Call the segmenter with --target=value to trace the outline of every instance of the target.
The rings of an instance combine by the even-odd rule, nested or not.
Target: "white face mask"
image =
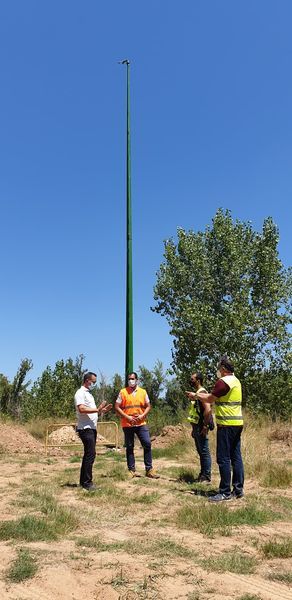
[[[129,379],[128,382],[129,387],[133,387],[133,389],[136,385],[137,381],[136,379]]]
[[[88,388],[89,391],[93,391],[95,389],[96,385],[97,384],[91,383],[89,387]]]
[[[221,373],[218,369],[216,373],[217,377],[217,378],[221,378]]]

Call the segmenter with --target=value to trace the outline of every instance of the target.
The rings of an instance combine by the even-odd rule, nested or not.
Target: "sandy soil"
[[[1,438],[0,502],[1,522],[14,520],[26,514],[36,514],[31,506],[21,503],[25,490],[47,490],[57,498],[59,504],[72,510],[79,522],[76,529],[52,542],[30,542],[15,540],[0,541],[0,598],[6,600],[76,600],[84,597],[88,600],[135,600],[139,599],[160,600],[237,600],[246,593],[264,600],[292,600],[292,586],[268,579],[268,574],[292,570],[292,559],[265,559],[260,553],[259,544],[276,539],[280,540],[292,535],[291,522],[287,515],[257,527],[237,526],[228,537],[217,532],[209,538],[196,530],[181,529],[175,523],[175,513],[179,507],[188,507],[188,503],[198,503],[203,511],[208,506],[206,496],[198,496],[192,493],[197,487],[179,483],[174,470],[179,467],[199,469],[197,457],[191,446],[190,453],[179,460],[161,458],[154,463],[161,476],[159,480],[149,480],[144,477],[141,449],[137,448],[137,467],[142,477],[132,480],[117,477],[118,472],[126,474],[125,461],[112,452],[99,450],[95,465],[95,479],[100,490],[91,495],[76,487],[80,465],[70,454],[50,457],[45,457],[42,445],[26,433],[24,429],[0,425]],[[256,573],[246,575],[228,572],[222,573],[210,572],[200,564],[202,559],[238,551],[257,559]],[[8,570],[17,556],[17,549],[26,547],[35,555],[39,567],[35,576],[20,583],[11,583],[7,577]],[[260,487],[256,479],[248,479],[246,483],[246,499],[228,503],[228,511],[247,506],[249,496],[268,499],[276,495],[289,501],[292,497],[291,489],[271,490]],[[186,435],[186,428],[171,428],[153,442],[153,447],[162,448]],[[271,454],[279,460],[292,461],[292,447],[281,440],[271,442]],[[157,550],[157,543],[167,540],[192,552],[194,558],[180,556],[178,552],[169,553]],[[79,540],[97,538],[104,544],[115,544],[115,548],[101,549],[84,545]],[[146,496],[155,494],[153,502],[144,502]],[[213,490],[218,484],[217,468],[215,472]],[[147,552],[141,553],[138,545],[148,547]],[[136,543],[137,552],[128,545],[131,541]],[[118,546],[125,542],[125,549]]]

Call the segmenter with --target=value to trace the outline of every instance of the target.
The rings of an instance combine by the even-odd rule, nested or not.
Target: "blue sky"
[[[1,277],[2,281],[0,324],[1,346],[0,371],[12,379],[23,356],[31,358],[35,366],[30,376],[35,379],[48,364],[54,365],[57,359],[86,354],[86,367],[103,372],[108,377],[124,370],[125,308],[125,69],[116,62],[127,57],[131,60],[132,165],[134,304],[134,367],[144,363],[150,369],[158,358],[169,367],[172,343],[165,320],[150,311],[156,274],[163,257],[163,240],[176,235],[176,227],[205,229],[219,207],[230,209],[234,218],[251,221],[256,230],[261,228],[264,218],[271,215],[280,229],[280,257],[287,267],[291,262],[292,126],[291,114],[292,6],[291,1],[184,0],[180,3],[170,0],[126,1],[16,0],[0,4],[0,67],[1,71],[0,126]]]

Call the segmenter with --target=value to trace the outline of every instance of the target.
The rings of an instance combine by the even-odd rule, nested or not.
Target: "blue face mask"
[[[89,391],[93,391],[95,389],[96,385],[97,384],[91,383],[88,389]]]

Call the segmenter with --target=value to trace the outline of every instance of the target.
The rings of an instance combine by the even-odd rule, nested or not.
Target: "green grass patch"
[[[190,441],[183,437],[180,441],[170,446],[163,448],[152,448],[152,455],[154,459],[163,458],[180,458],[182,454],[189,450],[190,446]]]
[[[78,455],[71,456],[69,460],[70,463],[80,463],[82,458],[82,456],[78,454]]]
[[[192,469],[188,469],[181,467],[178,471],[178,481],[185,483],[190,484],[194,483],[198,476],[194,470]]]
[[[234,550],[229,552],[225,552],[218,556],[213,556],[201,562],[202,566],[209,571],[218,572],[229,572],[241,574],[253,574],[257,565],[257,561],[255,558],[248,555],[237,550]]]
[[[288,585],[291,585],[292,583],[292,571],[282,571],[284,572],[270,573],[267,578],[273,581],[278,581]]]
[[[284,496],[280,496],[276,495],[271,499],[270,497],[269,500],[276,509],[280,509],[284,516],[290,520],[292,519],[292,499]]]
[[[17,520],[4,522],[0,526],[0,540],[19,539],[24,540],[29,542],[34,541],[51,541],[57,539],[57,533],[52,523],[44,519],[33,516],[24,516]]]
[[[230,528],[245,525],[255,526],[264,524],[277,517],[277,515],[267,508],[261,508],[254,502],[252,502],[239,509],[230,510],[231,507],[224,504],[214,506],[209,504],[202,506],[202,504],[193,504],[188,503],[185,507],[179,509],[176,516],[176,522],[179,527],[190,529],[196,529],[207,535],[212,535],[217,532],[227,534],[226,528]]]
[[[188,559],[194,559],[198,554],[186,547],[171,540],[172,539],[165,538],[165,539],[150,541],[146,543],[147,548],[149,554],[155,554],[158,556],[169,557],[173,557],[175,556]]]
[[[125,455],[123,451],[123,453],[115,451],[108,451],[103,455],[105,459],[110,459],[116,462],[125,462]]]
[[[135,496],[132,500],[134,503],[149,504],[155,503],[159,498],[160,497],[159,493],[155,492],[151,492],[153,493],[145,493],[141,495],[137,496]]]
[[[110,542],[106,543],[101,541],[99,537],[95,536],[91,538],[78,538],[76,541],[76,545],[84,547],[93,548],[99,552],[106,551],[121,551],[126,552],[131,555],[137,554],[168,557],[177,557],[193,559],[198,555],[181,544],[178,544],[167,538],[160,540],[153,540],[144,538],[134,539],[116,542]]]
[[[102,473],[101,477],[108,477],[112,478],[116,481],[124,481],[129,478],[128,477],[126,470],[119,465],[114,465],[107,469],[106,473]]]
[[[37,562],[35,558],[28,549],[24,548],[17,549],[18,556],[12,564],[7,572],[6,576],[9,581],[16,583],[23,581],[34,576],[38,569]]]
[[[273,488],[285,488],[290,486],[292,482],[292,470],[288,467],[282,464],[270,463],[266,468],[265,472],[261,480],[261,484],[266,487]]]
[[[280,541],[278,540],[272,540],[261,546],[261,550],[266,558],[292,558],[292,538],[288,538],[285,540]]]
[[[58,504],[55,498],[44,488],[38,489],[26,489],[22,494],[22,498],[17,502],[25,507],[41,513],[43,517],[33,515],[35,514],[26,515],[17,520],[4,522],[0,526],[0,539],[6,540],[9,539],[20,539],[28,541],[49,540],[56,540],[59,536],[67,534],[77,527],[78,521],[74,513],[69,509]]]
[[[76,541],[76,545],[79,546],[87,548],[92,548],[99,552],[114,550],[119,551],[117,550],[123,549],[124,545],[125,542],[109,543],[102,542],[100,538],[97,536],[93,536],[95,537],[87,538],[78,538]]]

